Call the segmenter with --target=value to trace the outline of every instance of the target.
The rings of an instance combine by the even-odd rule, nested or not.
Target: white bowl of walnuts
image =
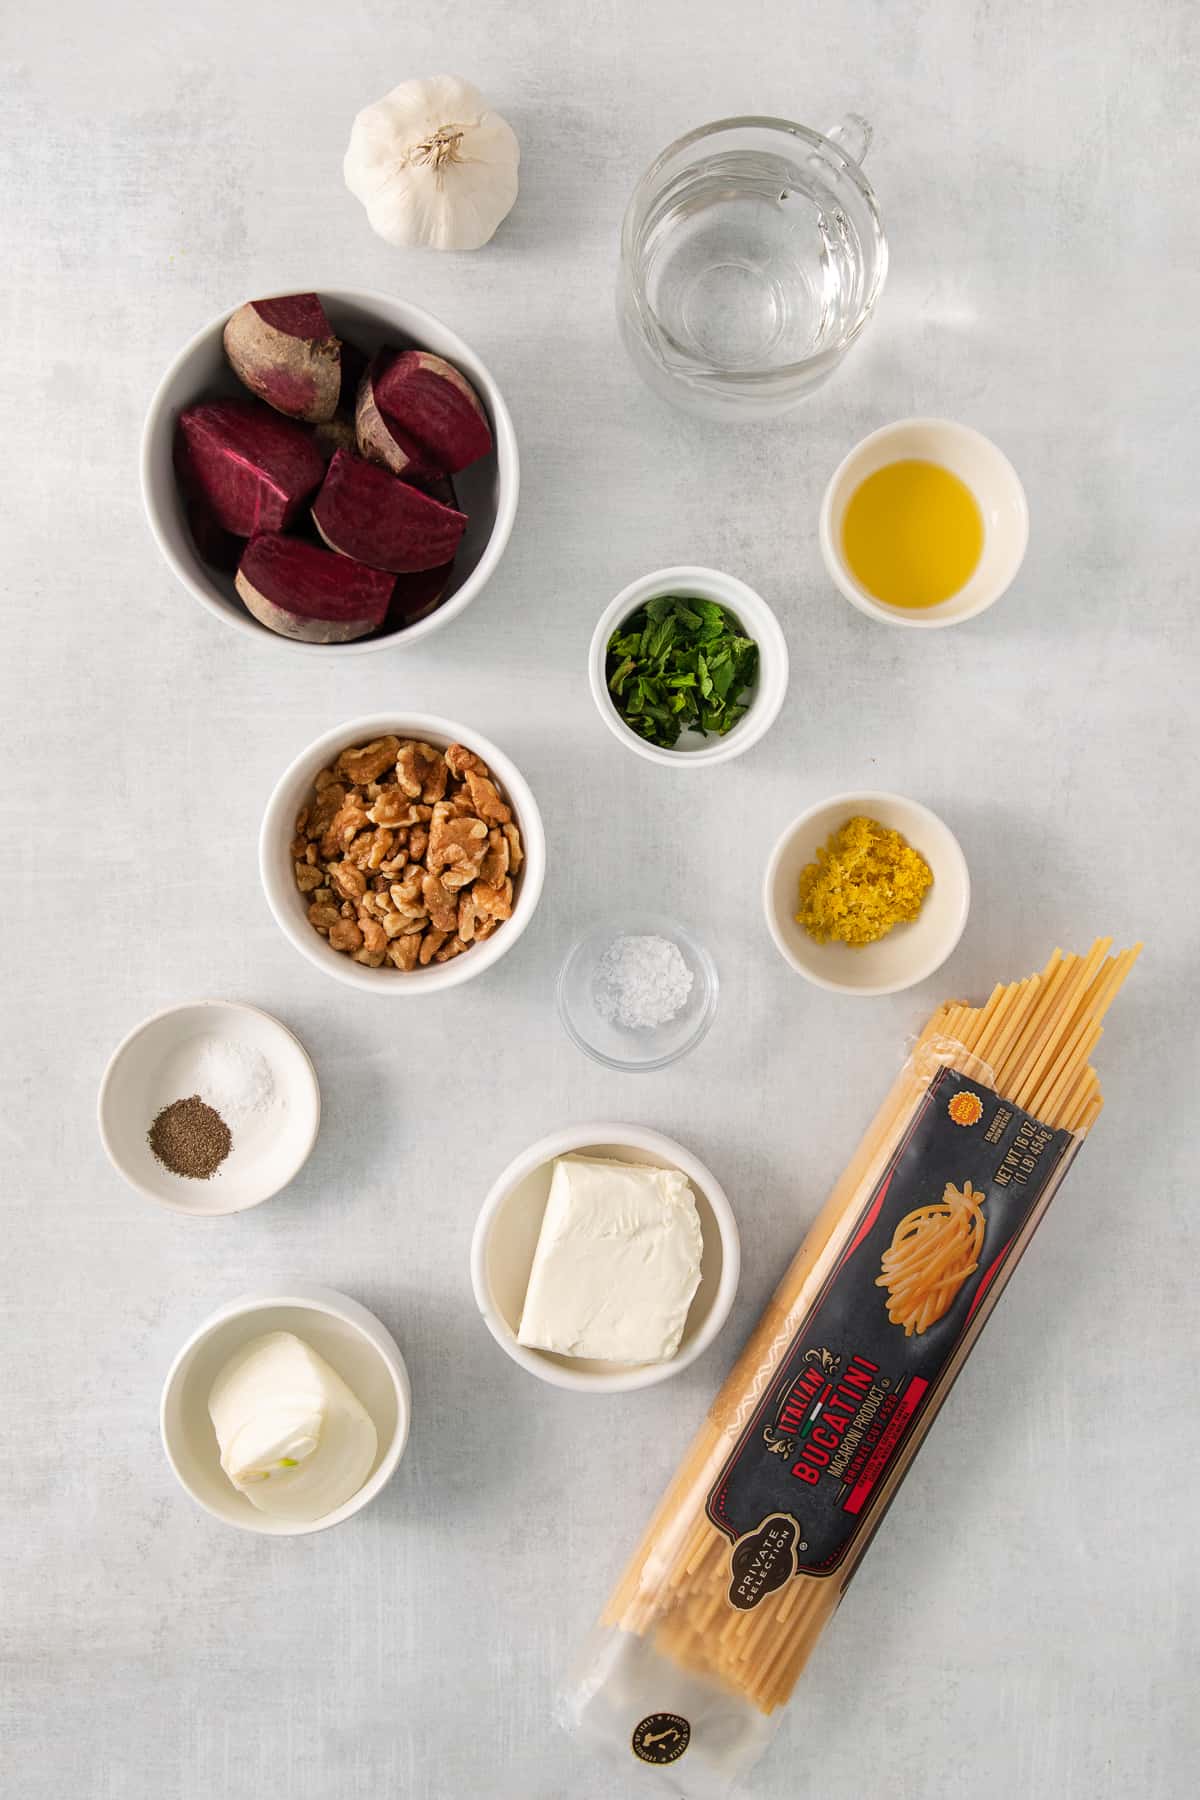
[[[268,904],[285,935],[310,962],[344,983],[373,992],[423,994],[456,985],[481,974],[515,945],[536,909],[544,878],[545,838],[537,803],[523,776],[507,756],[480,734],[433,715],[380,714],[352,720],[323,735],[298,756],[279,781],[266,808],[260,839],[260,870]]]

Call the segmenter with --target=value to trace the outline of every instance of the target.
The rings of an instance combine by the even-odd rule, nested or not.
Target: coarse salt
[[[270,1065],[262,1054],[251,1046],[237,1039],[209,1036],[202,1040],[196,1060],[193,1077],[201,1097],[228,1122],[266,1111],[276,1099],[275,1085]]]
[[[676,943],[656,935],[618,936],[604,952],[597,966],[593,984],[593,997],[598,1012],[607,1020],[629,1030],[649,1030],[675,1018],[687,1003],[695,977]]]

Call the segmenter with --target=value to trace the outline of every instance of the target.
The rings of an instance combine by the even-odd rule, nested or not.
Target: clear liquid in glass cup
[[[828,137],[778,119],[725,120],[691,133],[662,154],[636,189],[624,221],[618,311],[623,338],[635,364],[652,387],[674,403],[713,418],[747,419],[785,412],[834,368],[873,310],[886,273],[886,244],[873,194],[858,164],[871,138],[866,122],[853,117]]]

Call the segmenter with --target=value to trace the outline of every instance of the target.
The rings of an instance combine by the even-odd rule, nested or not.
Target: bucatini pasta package
[[[928,1021],[889,1096],[804,1242],[718,1397],[604,1613],[565,1696],[570,1723],[585,1737],[612,1750],[661,1791],[693,1800],[725,1795],[755,1760],[952,1384],[1103,1103],[1090,1057],[1100,1037],[1102,1018],[1141,947],[1110,956],[1111,940],[1099,940],[1085,956],[1054,954],[1040,975],[995,988],[985,1005],[946,1004]]]

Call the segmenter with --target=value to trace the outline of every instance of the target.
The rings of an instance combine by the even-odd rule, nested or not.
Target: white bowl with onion
[[[177,1354],[165,1380],[160,1406],[160,1430],[167,1459],[181,1486],[200,1507],[225,1524],[262,1535],[290,1536],[310,1534],[347,1521],[377,1497],[396,1471],[405,1450],[411,1421],[411,1392],[405,1361],[391,1333],[367,1308],[351,1298],[317,1284],[300,1282],[239,1297],[218,1309],[193,1332]],[[208,1405],[213,1385],[231,1358],[256,1338],[275,1332],[292,1333],[327,1362],[365,1409],[376,1431],[376,1452],[362,1484],[345,1502],[313,1520],[282,1517],[257,1509],[226,1475]]]
[[[740,1276],[740,1240],[732,1208],[718,1179],[706,1165],[673,1138],[641,1126],[594,1121],[560,1130],[535,1142],[504,1169],[486,1196],[475,1228],[471,1251],[471,1275],[476,1302],[487,1328],[506,1355],[526,1371],[550,1385],[580,1392],[625,1392],[656,1385],[683,1372],[711,1345],[728,1319]],[[565,1356],[520,1344],[518,1333],[556,1159],[573,1155],[677,1170],[686,1177],[695,1200],[703,1241],[700,1284],[691,1302],[679,1347],[670,1360],[643,1364],[623,1364]]]

